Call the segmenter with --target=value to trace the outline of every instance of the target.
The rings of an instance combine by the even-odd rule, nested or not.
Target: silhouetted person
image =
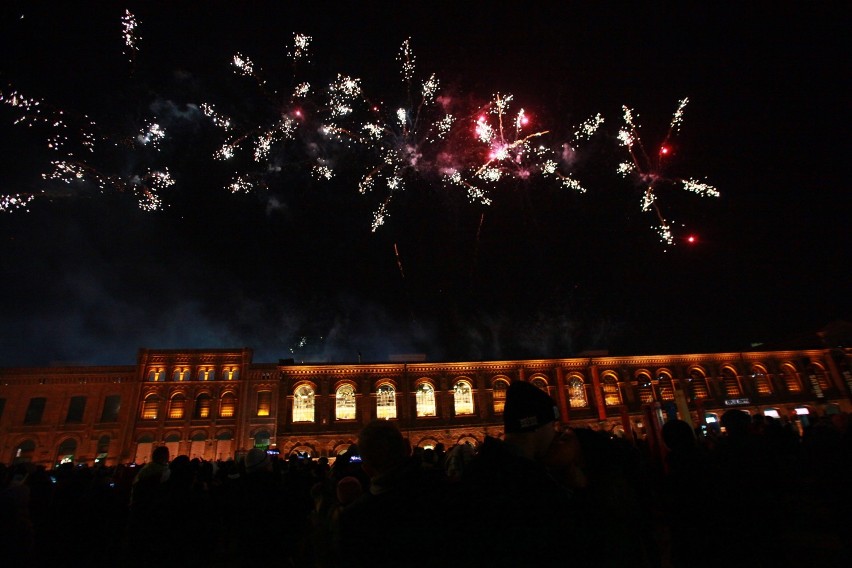
[[[555,401],[545,393],[529,383],[520,381],[511,383],[507,391],[504,413],[505,440],[487,436],[476,456],[465,466],[460,483],[453,484],[447,505],[451,511],[448,534],[453,535],[448,556],[441,561],[454,566],[560,566],[585,559],[584,539],[578,535],[571,490],[550,474],[544,462],[557,435],[558,410]]]
[[[377,420],[366,425],[359,434],[358,442],[363,468],[370,478],[369,486],[360,498],[340,513],[340,544],[339,549],[340,565],[345,567],[416,566],[434,565],[435,559],[430,556],[431,547],[422,546],[421,537],[435,531],[437,527],[434,521],[438,504],[436,500],[439,487],[434,482],[434,477],[426,474],[411,458],[408,444],[395,424],[389,421]]]

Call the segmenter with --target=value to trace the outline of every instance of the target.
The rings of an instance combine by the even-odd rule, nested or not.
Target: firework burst
[[[694,179],[686,179],[667,176],[665,172],[669,160],[673,152],[672,141],[682,126],[685,107],[688,103],[688,97],[679,102],[670,122],[667,132],[656,153],[647,152],[639,134],[640,127],[637,121],[638,117],[634,111],[626,106],[622,107],[624,125],[616,137],[627,150],[631,160],[619,164],[616,172],[625,177],[634,177],[643,188],[641,203],[641,211],[655,214],[657,224],[652,226],[664,243],[671,246],[674,242],[675,237],[672,230],[673,222],[665,217],[659,202],[658,193],[662,187],[678,186],[687,191],[706,197],[719,197],[720,193],[714,186]]]

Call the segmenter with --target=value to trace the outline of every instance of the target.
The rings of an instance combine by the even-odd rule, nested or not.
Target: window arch
[[[72,438],[68,438],[59,445],[56,462],[59,465],[69,463],[73,463],[77,447],[77,441]]]
[[[106,459],[108,455],[111,438],[108,434],[106,434],[99,437],[96,448],[96,452],[95,463],[102,463]]]
[[[724,367],[721,372],[721,376],[725,391],[726,397],[739,397],[742,393],[736,373],[729,367]]]
[[[155,394],[150,394],[144,398],[142,406],[141,418],[144,420],[157,420],[159,413],[160,398]]]
[[[498,378],[494,380],[492,387],[492,393],[493,409],[494,413],[498,414],[504,411],[507,390],[509,386],[508,380],[502,378]]]
[[[658,380],[659,396],[661,401],[673,401],[675,398],[673,381],[671,375],[665,371],[660,371],[658,374]]]
[[[823,392],[831,388],[825,369],[820,365],[816,363],[811,363],[807,369],[809,377],[816,380],[816,384],[819,388]]]
[[[699,368],[694,368],[689,371],[689,377],[688,381],[693,399],[705,399],[709,398],[709,393],[706,381],[706,376]]]
[[[396,402],[396,393],[394,387],[387,383],[386,383],[379,386],[376,391],[377,399],[377,419],[394,419],[397,417]]]
[[[638,392],[641,403],[653,403],[655,399],[650,374],[646,371],[642,371],[637,374]]]
[[[211,368],[200,368],[198,374],[198,381],[211,381],[215,380],[215,371]]]
[[[610,406],[616,406],[621,404],[621,396],[617,379],[613,374],[608,374],[603,377],[601,386],[603,392],[605,405]]]
[[[784,384],[788,393],[800,393],[802,389],[798,374],[792,364],[789,363],[782,365],[781,370]]]
[[[454,389],[454,406],[456,415],[469,415],[474,413],[474,409],[473,392],[471,384],[468,380],[463,379],[456,382]]]
[[[315,394],[314,389],[308,385],[303,385],[298,387],[294,393],[293,402],[293,422],[314,422]]]
[[[176,393],[171,398],[169,404],[168,419],[183,419],[185,415],[186,397],[181,393]]]
[[[36,445],[33,440],[25,440],[17,446],[12,460],[14,464],[31,462],[35,453]]]
[[[223,393],[220,399],[219,406],[219,418],[230,418],[234,417],[236,408],[236,397],[233,392],[228,391]]]
[[[588,401],[583,380],[578,376],[575,375],[568,378],[567,385],[570,406],[573,408],[583,408],[588,406]]]
[[[211,396],[207,393],[200,393],[195,400],[195,406],[193,418],[196,419],[203,419],[210,418],[211,402]]]
[[[261,417],[270,416],[271,412],[272,396],[272,391],[267,390],[257,392],[257,397],[256,416]]]
[[[150,369],[148,375],[147,380],[150,382],[158,382],[163,380],[164,370],[156,368],[158,369]]]
[[[754,365],[752,368],[752,376],[757,394],[763,396],[768,396],[772,395],[772,389],[768,374],[765,368],[761,365]]]
[[[352,420],[356,418],[356,395],[354,387],[350,384],[344,384],[339,386],[336,392],[336,404],[335,408],[337,420]]]
[[[189,377],[189,373],[188,369],[181,367],[174,369],[173,376],[173,381],[186,381]]]
[[[431,383],[427,381],[424,381],[418,385],[415,396],[416,402],[416,417],[436,416],[436,411],[435,390]]]
[[[531,379],[531,384],[537,388],[548,394],[548,385],[547,380],[540,376],[536,376]]]

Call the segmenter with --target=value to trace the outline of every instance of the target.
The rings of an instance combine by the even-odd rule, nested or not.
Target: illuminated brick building
[[[0,369],[0,462],[28,461],[49,466],[62,462],[115,464],[147,461],[154,446],[165,444],[173,455],[185,454],[210,460],[231,458],[255,446],[277,447],[281,453],[306,452],[313,456],[336,456],[354,441],[361,426],[373,418],[395,419],[413,446],[453,445],[464,441],[481,442],[486,435],[502,435],[502,409],[509,382],[524,379],[545,390],[558,402],[563,422],[611,430],[620,435],[654,438],[654,425],[668,416],[688,414],[695,425],[714,421],[730,407],[806,423],[819,414],[852,410],[852,349],[819,349],[734,353],[608,357],[447,363],[407,362],[340,364],[253,363],[251,349],[215,350],[140,350],[135,365]]]

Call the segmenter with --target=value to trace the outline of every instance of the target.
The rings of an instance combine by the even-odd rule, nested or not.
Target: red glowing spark
[[[670,152],[670,148],[667,146],[663,145],[660,149],[660,154],[663,155],[668,155]]]
[[[689,235],[687,238],[687,242],[691,244],[695,244],[697,241],[697,237],[694,235]]]

